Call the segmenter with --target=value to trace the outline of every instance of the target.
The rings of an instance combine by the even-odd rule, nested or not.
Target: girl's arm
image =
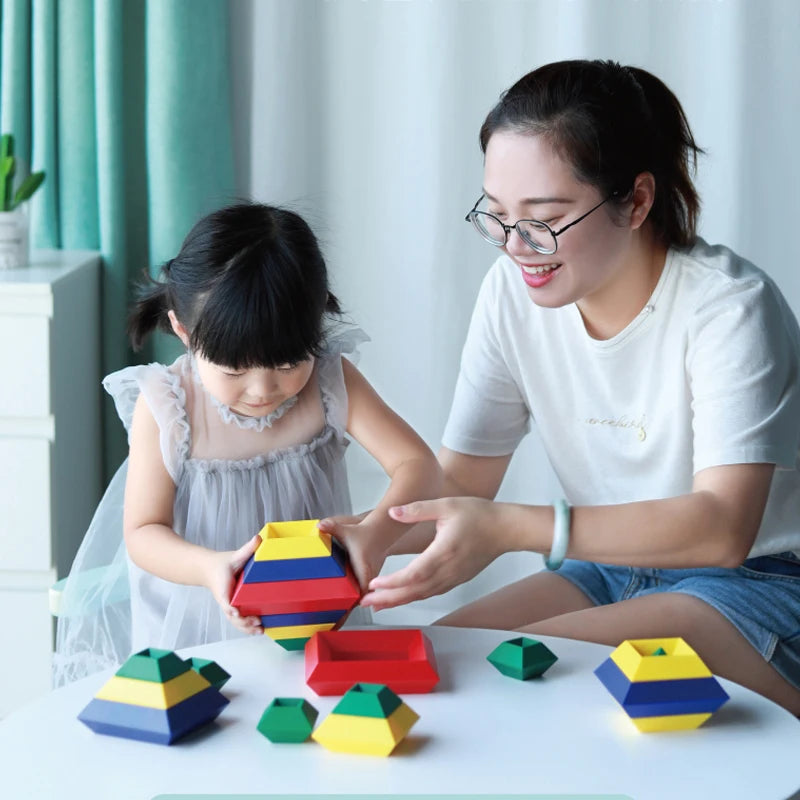
[[[175,486],[163,463],[158,426],[144,399],[140,394],[135,406],[130,433],[130,447],[123,516],[123,530],[126,547],[131,558],[139,567],[165,580],[181,584],[204,586],[209,589],[234,623],[249,630],[253,626],[252,619],[236,620],[237,613],[229,604],[235,574],[244,564],[259,543],[257,535],[236,552],[217,552],[186,541],[172,529]]]
[[[440,497],[442,485],[442,473],[434,454],[410,426],[388,407],[354,365],[346,359],[342,359],[344,378],[348,402],[347,432],[378,461],[390,479],[389,487],[375,508],[362,517],[358,525],[336,525],[336,535],[346,541],[356,575],[364,588],[379,571],[390,545],[407,530],[407,526],[392,519],[387,513],[390,507],[421,498]]]
[[[691,493],[670,498],[612,505],[573,508],[567,557],[596,562],[658,568],[737,567],[745,560],[757,535],[769,493],[774,464],[740,464],[708,468],[696,474]],[[415,503],[390,511],[395,518],[410,524],[434,520],[437,536],[424,553],[395,574],[375,578],[363,603],[379,610],[445,592],[476,575],[500,554],[511,551],[532,551],[548,554],[552,544],[554,517],[552,507],[499,503],[467,496]]]

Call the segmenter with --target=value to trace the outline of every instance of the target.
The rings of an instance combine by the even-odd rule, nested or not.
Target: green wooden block
[[[558,659],[547,646],[536,640],[525,637],[520,637],[499,644],[486,659],[504,675],[520,680],[525,680],[542,675]]]
[[[273,743],[300,743],[306,741],[311,734],[319,712],[304,698],[275,698],[263,713],[257,727],[258,731]]]
[[[667,655],[666,651],[661,647],[660,646],[657,650],[652,653],[652,655],[656,656]]]
[[[344,695],[332,712],[344,715],[379,718],[385,719],[402,704],[402,699],[387,686],[382,684],[356,683]]]
[[[215,688],[219,690],[232,677],[226,671],[215,662],[211,660],[198,658],[187,659],[191,667],[208,681]]]
[[[304,638],[282,639],[272,640],[285,649],[291,651],[304,650],[309,637],[302,637]]]
[[[123,677],[159,683],[163,683],[190,670],[191,666],[172,651],[153,648],[147,648],[129,657],[121,667],[117,670],[116,675]]]

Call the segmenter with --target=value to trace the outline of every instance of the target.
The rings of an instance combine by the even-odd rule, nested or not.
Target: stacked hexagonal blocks
[[[694,650],[681,638],[659,639],[625,640],[595,671],[596,675],[625,711],[639,730],[645,732],[696,728],[707,720],[729,697]]]
[[[388,756],[420,717],[404,703],[401,698],[385,685],[360,683],[353,686],[343,697],[312,735],[313,739],[331,751]]]
[[[360,599],[360,590],[345,553],[329,535],[316,528],[317,520],[268,523],[260,533],[262,542],[246,564],[236,584],[231,602],[243,616],[260,616],[266,634],[287,650],[303,649],[307,640],[316,632],[333,629]]]
[[[173,652],[149,648],[131,656],[82,711],[78,718],[91,729],[98,733],[164,744],[170,744],[191,731],[213,720],[229,702],[218,690],[230,676],[213,661],[194,659],[186,661]]]

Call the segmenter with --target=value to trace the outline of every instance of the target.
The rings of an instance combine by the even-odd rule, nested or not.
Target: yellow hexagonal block
[[[710,712],[694,714],[670,715],[666,716],[630,718],[639,731],[644,732],[672,731],[677,730],[689,730],[697,728],[711,716]]]
[[[280,560],[323,557],[330,557],[332,546],[330,534],[323,533],[316,527],[319,520],[300,520],[302,521],[274,522],[266,524],[259,533],[262,540],[254,555],[255,561]]]
[[[160,709],[168,709],[211,686],[208,680],[194,670],[190,670],[164,683],[114,676],[105,684],[95,696],[98,699]]]
[[[388,756],[406,735],[420,717],[404,703],[386,718],[354,716],[332,712],[311,735],[313,739],[331,751],[383,756]]]
[[[292,639],[299,638],[309,638],[315,633],[319,631],[325,631],[333,629],[337,623],[331,622],[329,623],[320,623],[304,625],[273,627],[264,629],[264,633],[274,640]]]
[[[710,677],[712,673],[692,648],[681,638],[626,640],[613,651],[610,657],[623,673],[627,679],[634,682],[643,681],[657,681],[690,678],[699,678]],[[660,648],[665,651],[665,655],[652,655]]]

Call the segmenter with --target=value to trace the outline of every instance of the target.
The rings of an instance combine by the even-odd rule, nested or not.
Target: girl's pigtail
[[[172,331],[167,312],[171,306],[169,296],[168,283],[154,280],[146,270],[138,287],[137,298],[128,314],[127,331],[132,346],[135,351],[141,350],[145,340],[149,334],[158,329],[171,333]],[[163,275],[168,278],[170,261],[162,269]]]

